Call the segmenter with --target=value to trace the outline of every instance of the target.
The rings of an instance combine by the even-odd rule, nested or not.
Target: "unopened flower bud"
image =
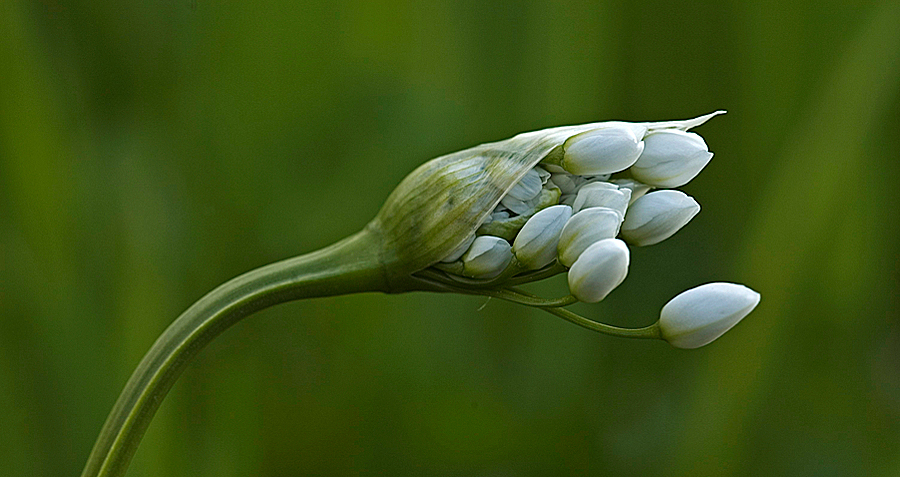
[[[527,201],[532,199],[540,193],[542,186],[542,181],[540,175],[535,169],[531,169],[526,173],[524,177],[515,184],[507,193],[505,197],[507,197],[521,201]]]
[[[581,301],[589,303],[594,303],[602,300],[625,279],[630,261],[628,248],[625,243],[617,239],[604,239],[588,247],[578,258],[572,266],[568,273],[568,283],[571,294]]]
[[[560,263],[570,268],[583,252],[594,243],[604,239],[613,238],[618,234],[622,219],[618,212],[612,209],[604,207],[593,207],[581,211],[573,215],[568,221],[562,231],[559,242],[558,249]]]
[[[635,179],[653,186],[671,188],[682,186],[695,177],[707,164],[713,156],[702,137],[694,133],[690,133],[678,130],[661,130],[649,133],[644,139],[645,146],[640,156],[629,171]]]
[[[575,176],[564,172],[562,173],[553,173],[550,179],[560,190],[562,194],[574,194],[583,181],[579,176]]]
[[[760,295],[748,287],[730,283],[709,283],[683,292],[668,302],[662,309],[659,322],[661,337],[677,348],[693,349],[706,345],[725,333],[753,310],[760,301]]]
[[[606,207],[618,211],[623,218],[630,201],[631,194],[631,190],[627,188],[620,188],[614,184],[600,181],[587,184],[579,189],[573,205],[573,209],[576,213],[584,209],[594,207]]]
[[[644,149],[644,145],[640,137],[636,136],[633,128],[623,127],[609,127],[593,130],[578,134],[568,139],[564,145],[564,156],[560,165],[571,174],[584,175],[591,175],[608,174],[624,170],[633,165]]]
[[[629,205],[633,204],[636,200],[644,195],[652,189],[652,187],[632,179],[614,179],[609,182],[616,184],[621,188],[628,188],[631,192],[629,201]]]
[[[500,274],[509,264],[512,258],[511,248],[508,242],[503,238],[491,236],[478,236],[473,242],[469,249],[462,257],[465,275],[474,278],[492,278]]]
[[[690,221],[700,210],[699,204],[691,197],[679,191],[673,190],[663,190],[649,193],[635,201],[628,209],[621,230],[621,235],[628,243],[639,246],[643,246],[655,244],[669,238]]]
[[[557,259],[557,248],[561,231],[572,214],[572,209],[565,205],[556,205],[542,210],[533,215],[525,224],[516,237],[512,249],[518,262],[526,268],[534,270],[542,268]]]

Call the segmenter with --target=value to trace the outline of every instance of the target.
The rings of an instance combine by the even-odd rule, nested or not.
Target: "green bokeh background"
[[[762,293],[762,304],[741,325],[711,345],[688,353],[661,343],[610,339],[521,306],[463,296],[369,294],[286,304],[243,321],[210,345],[178,381],[147,432],[129,476],[456,475],[495,476],[530,475],[900,475],[900,186],[900,2],[791,1],[538,1],[521,2],[405,1],[6,0],[0,3],[0,459],[3,475],[76,476],[124,382],[157,335],[188,305],[221,282],[251,268],[329,244],[363,227],[404,174],[431,157],[528,130],[608,119],[643,120],[681,119],[724,108],[730,111],[699,129],[717,157],[685,190],[704,207],[689,226],[661,245],[634,250],[629,278],[604,303],[576,308],[584,314],[628,327],[649,324],[669,297],[709,280],[745,283]],[[564,278],[531,287],[547,297],[565,292]]]

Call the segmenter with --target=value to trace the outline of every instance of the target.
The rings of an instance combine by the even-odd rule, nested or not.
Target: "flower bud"
[[[511,248],[508,242],[503,238],[491,236],[478,236],[473,242],[469,249],[462,257],[465,275],[474,278],[492,278],[500,274],[509,264],[512,258]]]
[[[572,214],[572,209],[565,205],[556,205],[542,210],[533,215],[525,224],[519,232],[515,239],[512,250],[516,257],[517,261],[527,269],[537,270],[553,262],[557,257],[557,248],[561,231]]]
[[[578,258],[572,266],[568,273],[568,283],[571,294],[581,301],[589,303],[594,303],[602,300],[626,278],[629,264],[629,251],[625,243],[617,239],[605,239],[595,243],[586,249]]]
[[[640,137],[636,136],[633,128],[623,127],[609,127],[593,130],[578,134],[568,139],[564,144],[564,156],[560,165],[571,174],[582,175],[591,175],[608,174],[624,170],[633,165],[644,149],[644,145]]]
[[[673,235],[693,218],[700,210],[699,204],[691,197],[679,191],[673,190],[663,190],[649,193],[635,201],[628,209],[621,230],[621,237],[630,244],[640,246],[651,245],[662,241]]]
[[[528,201],[534,198],[540,193],[542,186],[542,182],[540,174],[535,169],[531,169],[525,174],[526,175],[510,189],[505,196],[520,201]]]
[[[632,179],[614,179],[609,182],[616,184],[621,188],[628,188],[631,192],[629,201],[629,205],[633,204],[638,199],[644,195],[652,189],[652,187]]]
[[[576,213],[584,209],[594,207],[605,207],[618,211],[623,218],[630,200],[631,194],[631,190],[627,188],[620,188],[614,184],[606,182],[595,182],[586,185],[580,188],[574,201],[573,209]]]
[[[760,295],[748,287],[730,283],[709,283],[683,292],[668,302],[662,309],[659,322],[661,337],[677,348],[692,349],[706,345],[725,333],[753,310],[760,301]]]
[[[559,257],[560,263],[570,268],[583,252],[594,243],[604,239],[613,238],[618,234],[622,218],[617,211],[604,207],[593,207],[581,211],[573,215],[562,230],[558,246]]]
[[[678,130],[661,130],[652,132],[645,137],[643,151],[630,170],[633,177],[640,181],[653,186],[671,188],[682,186],[695,177],[707,164],[713,156],[703,139],[699,135]]]

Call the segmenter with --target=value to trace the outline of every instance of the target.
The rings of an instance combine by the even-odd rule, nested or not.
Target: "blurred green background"
[[[630,278],[602,304],[576,307],[584,314],[626,326],[650,324],[669,297],[709,280],[745,283],[762,293],[761,306],[743,323],[710,346],[687,353],[659,342],[636,342],[599,336],[535,310],[463,296],[371,294],[288,303],[236,325],[202,352],[168,395],[135,457],[130,476],[493,475],[900,475],[900,186],[900,1],[630,1],[210,1],[7,0],[0,3],[0,459],[3,475],[76,476],[123,384],[154,339],[188,305],[218,284],[251,268],[324,246],[363,227],[404,174],[431,157],[532,129],[609,119],[642,120],[684,119],[722,108],[730,111],[699,129],[717,157],[685,190],[704,206],[691,225],[663,244],[633,251]],[[566,291],[562,276],[531,287],[547,297]]]

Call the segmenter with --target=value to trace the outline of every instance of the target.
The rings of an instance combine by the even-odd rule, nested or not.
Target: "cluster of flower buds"
[[[605,122],[526,133],[472,152],[485,157],[490,152],[516,148],[531,151],[530,162],[492,203],[492,208],[478,216],[473,228],[433,267],[462,283],[502,284],[506,279],[549,275],[536,272],[543,270],[566,273],[572,298],[591,304],[603,300],[627,275],[630,259],[629,246],[654,245],[674,235],[701,211],[698,202],[677,189],[697,176],[713,157],[702,137],[690,131],[722,111],[690,120],[649,123]],[[659,325],[659,336],[678,347],[699,347],[723,333],[754,308],[760,295],[738,285],[716,284],[682,294],[665,307]],[[715,304],[725,308],[707,312],[698,303]]]

